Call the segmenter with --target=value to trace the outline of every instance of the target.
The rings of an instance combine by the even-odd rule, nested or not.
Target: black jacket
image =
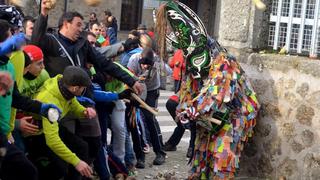
[[[12,107],[17,108],[15,109],[20,109],[25,111],[34,113],[39,114],[41,110],[41,107],[42,103],[38,101],[34,100],[33,101],[30,97],[24,96],[21,95],[16,84],[15,82],[12,96]]]
[[[67,66],[74,65],[81,66],[82,68],[86,68],[86,63],[92,63],[97,71],[106,73],[120,80],[131,87],[133,86],[136,80],[116,65],[109,59],[108,59],[94,48],[90,44],[87,40],[81,37],[73,44],[74,48],[71,50],[74,52],[69,52],[70,50],[69,45],[66,44],[63,39],[64,37],[60,34],[46,34],[46,32],[48,17],[42,16],[44,15],[39,15],[39,17],[35,23],[31,40],[33,44],[37,45],[43,50],[44,56],[44,63],[49,74],[52,77],[58,74],[62,74],[64,70]],[[65,48],[73,60],[72,64],[57,41],[53,36],[55,36],[59,41]],[[80,64],[77,62],[77,54],[79,58]]]

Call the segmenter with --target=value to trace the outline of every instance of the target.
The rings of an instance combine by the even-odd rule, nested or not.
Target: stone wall
[[[145,24],[148,27],[152,27],[156,24],[154,24],[153,13],[153,9],[143,9],[142,12],[142,17],[141,24]]]
[[[258,177],[260,179],[276,179],[284,175],[287,179],[308,180],[320,179],[320,174],[319,170],[320,162],[320,146],[318,143],[320,140],[320,91],[319,87],[320,83],[320,61],[300,57],[271,55],[247,54],[243,50],[241,54],[235,53],[247,75],[250,79],[253,86],[258,95],[259,102],[261,103],[261,109],[254,136],[247,144],[240,163],[240,176]]]
[[[268,23],[269,15],[271,10],[270,8],[265,11],[258,10],[254,5],[251,0],[243,0],[239,1],[231,0],[217,0],[216,9],[216,13],[214,29],[214,37],[216,37],[223,46],[230,46],[236,48],[249,48],[254,49],[259,48],[266,47],[267,43],[268,33]],[[265,3],[270,7],[271,0],[264,0]]]

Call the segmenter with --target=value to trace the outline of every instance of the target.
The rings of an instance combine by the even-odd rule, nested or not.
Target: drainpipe
[[[64,0],[64,13],[67,12],[67,8],[68,0]]]

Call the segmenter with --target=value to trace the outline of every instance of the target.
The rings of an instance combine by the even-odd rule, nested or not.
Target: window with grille
[[[275,30],[275,23],[270,23],[269,26],[269,33],[268,46],[273,46],[274,42]]]
[[[296,52],[297,48],[299,31],[300,25],[298,24],[293,24],[292,26],[291,33],[290,48],[291,49],[295,52]]]
[[[290,1],[291,0],[283,0],[282,3],[281,16],[288,17],[289,15]]]
[[[307,1],[306,12],[306,17],[304,18],[308,19],[312,19],[314,18],[315,6],[315,0],[309,0]]]
[[[278,1],[279,0],[273,0],[272,3],[272,10],[271,14],[276,16],[277,15]]]
[[[310,25],[305,25],[304,29],[303,38],[302,50],[307,51],[311,50],[310,49],[312,34],[312,26]]]
[[[276,50],[285,46],[289,53],[293,52],[297,53],[308,52],[312,55],[320,54],[320,33],[319,31],[320,27],[319,23],[320,17],[320,0],[273,0],[272,3],[270,19],[269,26],[269,31],[268,46],[269,46]]]
[[[284,47],[286,42],[287,28],[287,23],[282,23],[280,24],[279,37],[279,45],[280,47]]]
[[[295,0],[294,7],[293,17],[300,18],[301,16],[302,2],[302,0]]]

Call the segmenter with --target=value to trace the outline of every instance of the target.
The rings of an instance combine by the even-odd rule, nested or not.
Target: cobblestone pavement
[[[177,151],[171,152],[167,152],[167,158],[165,164],[160,166],[156,166],[152,165],[153,159],[156,157],[152,150],[146,156],[146,165],[145,169],[137,169],[136,173],[136,179],[139,180],[151,179],[172,180],[185,180],[188,176],[188,172],[190,169],[186,155],[189,143],[190,133],[189,131],[185,131],[185,133],[181,141],[177,147]],[[173,87],[169,83],[167,87],[169,90],[164,90],[160,91],[160,96],[158,104],[159,114],[157,117],[163,136],[164,144],[168,140],[176,126],[175,122],[173,120],[165,108],[165,104],[167,100],[173,93],[173,91],[169,91]],[[245,177],[242,176],[234,178],[237,180],[262,180],[264,179],[253,177]],[[167,176],[174,175],[169,178],[165,178],[164,176],[169,177]]]
[[[190,135],[189,131],[186,131],[181,141],[177,147],[177,151],[171,152],[167,152],[167,158],[165,164],[160,166],[156,166],[152,165],[153,159],[156,157],[152,150],[146,156],[146,169],[138,169],[136,178],[139,180],[148,179],[161,179],[164,175],[167,176],[173,175],[174,179],[186,179],[188,172],[190,168],[187,164],[188,160],[186,157],[186,153],[188,148]],[[174,93],[171,91],[165,90],[160,91],[160,96],[158,104],[159,114],[157,117],[157,119],[160,125],[161,131],[163,135],[163,139],[164,143],[168,140],[176,126],[175,122],[173,120],[165,108],[165,104],[168,98]],[[167,89],[171,89],[171,86],[168,86]]]

